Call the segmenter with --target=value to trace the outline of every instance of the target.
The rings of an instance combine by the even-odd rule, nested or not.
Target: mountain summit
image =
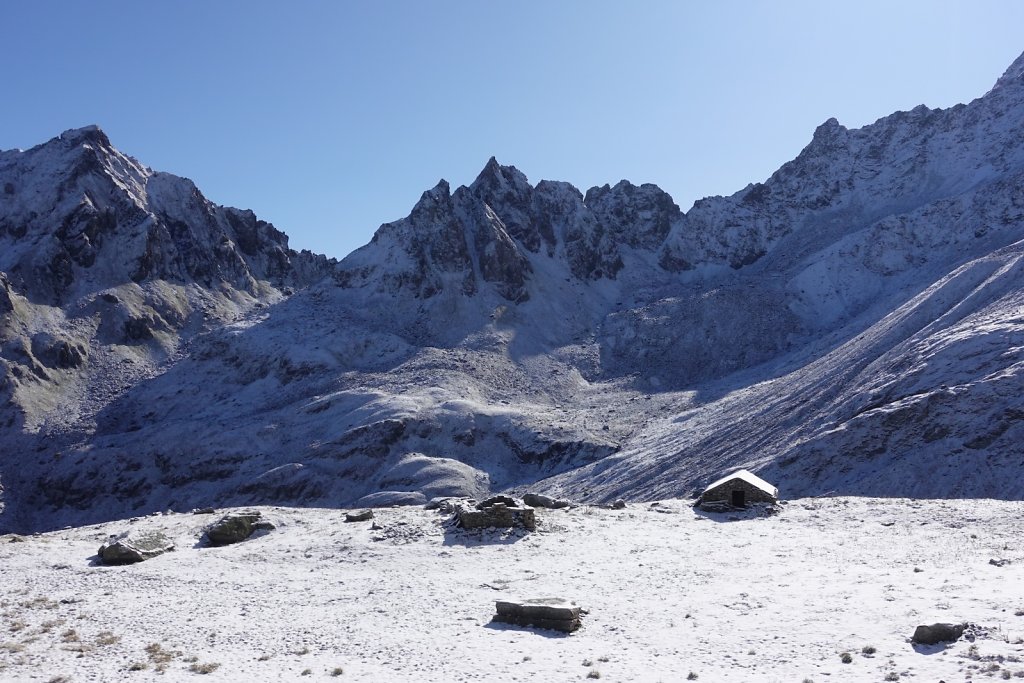
[[[380,226],[370,243],[338,262],[287,249],[287,237],[249,212],[213,205],[188,180],[152,171],[114,149],[97,127],[72,130],[32,150],[0,152],[0,469],[6,504],[0,527],[22,530],[209,504],[367,505],[422,502],[430,497],[533,488],[590,501],[686,495],[736,466],[750,469],[779,486],[783,495],[979,496],[1019,498],[1024,330],[1019,324],[1024,226],[1024,103],[1021,57],[982,98],[944,110],[920,106],[851,130],[831,118],[814,131],[807,146],[768,178],[727,197],[704,198],[684,213],[659,187],[621,182],[581,192],[565,182],[539,181],[491,158],[473,183],[453,190],[445,180],[423,194],[407,218]]]

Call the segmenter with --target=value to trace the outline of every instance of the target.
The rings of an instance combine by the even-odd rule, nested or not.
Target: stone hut
[[[735,508],[743,508],[750,504],[757,503],[773,503],[777,502],[778,489],[749,471],[741,469],[714,482],[705,489],[698,500],[698,506],[729,506]]]

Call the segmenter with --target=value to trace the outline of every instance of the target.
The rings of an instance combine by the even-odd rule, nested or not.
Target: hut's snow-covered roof
[[[778,489],[769,483],[745,469],[741,469],[717,480],[705,488],[705,493],[733,479],[740,479],[774,497],[777,496]]]

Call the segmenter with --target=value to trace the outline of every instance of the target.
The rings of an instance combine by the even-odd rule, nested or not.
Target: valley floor
[[[278,529],[237,545],[211,549],[197,542],[210,516],[170,514],[71,529],[24,538],[0,537],[0,680],[13,681],[197,680],[205,670],[211,680],[484,681],[682,681],[951,681],[1024,678],[1024,504],[1017,502],[827,498],[789,501],[776,516],[738,519],[695,513],[683,500],[629,505],[624,511],[585,507],[539,512],[539,531],[474,533],[449,528],[446,515],[415,508],[377,509],[375,523],[343,523],[344,510],[261,508]],[[582,629],[571,635],[490,624],[496,598],[564,596],[588,609]],[[96,548],[110,535],[130,528],[162,530],[176,540],[178,550],[137,565],[108,567],[95,564]],[[973,640],[916,649],[908,640],[918,623],[971,621]]]

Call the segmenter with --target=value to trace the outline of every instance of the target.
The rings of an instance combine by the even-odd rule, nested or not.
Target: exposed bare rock
[[[174,550],[174,544],[164,533],[154,532],[125,532],[117,536],[112,537],[99,548],[98,555],[105,564],[130,564],[144,561],[170,551]]]

